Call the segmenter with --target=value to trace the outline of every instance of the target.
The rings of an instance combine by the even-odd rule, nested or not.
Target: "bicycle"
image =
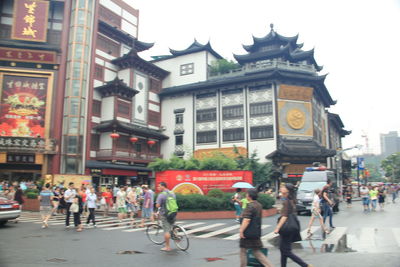
[[[172,230],[171,231],[170,230],[171,238],[175,243],[175,244],[180,250],[185,251],[189,248],[189,239],[187,235],[186,230],[181,226],[174,223],[172,226]],[[160,220],[159,215],[156,215],[157,221],[157,223],[152,223],[148,225],[147,224],[146,233],[147,237],[154,243],[158,245],[161,245],[165,243],[164,234],[163,228]]]

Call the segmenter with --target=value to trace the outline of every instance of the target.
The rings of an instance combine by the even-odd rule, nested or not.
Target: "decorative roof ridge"
[[[195,37],[194,40],[192,44],[188,47],[186,49],[180,50],[175,50],[171,48],[169,48],[169,50],[172,55],[173,56],[171,57],[176,56],[184,55],[196,52],[205,51],[207,51],[214,55],[216,58],[220,59],[224,58],[216,52],[212,47],[209,39],[206,44],[202,45],[204,44],[199,43]],[[162,60],[164,59],[159,59]]]

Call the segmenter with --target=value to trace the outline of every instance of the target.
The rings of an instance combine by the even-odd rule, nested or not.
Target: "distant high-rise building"
[[[390,155],[394,153],[400,152],[400,138],[397,131],[391,131],[387,134],[382,134],[380,135],[381,145],[381,151],[382,155],[386,156]]]

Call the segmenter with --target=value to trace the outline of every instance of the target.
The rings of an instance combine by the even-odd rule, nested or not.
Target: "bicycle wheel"
[[[174,225],[172,230],[172,234],[171,236],[175,243],[178,248],[183,251],[187,250],[189,247],[189,239],[184,228],[178,225]]]
[[[161,226],[157,224],[151,224],[147,226],[146,233],[147,237],[154,243],[158,245],[162,245],[165,241],[164,238],[164,234],[163,230]]]

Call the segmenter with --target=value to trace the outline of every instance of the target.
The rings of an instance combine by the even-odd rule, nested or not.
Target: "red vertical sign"
[[[12,39],[31,41],[40,42],[46,42],[47,36],[47,27],[48,19],[49,3],[48,1],[32,0],[14,0],[14,11],[13,15],[14,17],[12,29]]]

